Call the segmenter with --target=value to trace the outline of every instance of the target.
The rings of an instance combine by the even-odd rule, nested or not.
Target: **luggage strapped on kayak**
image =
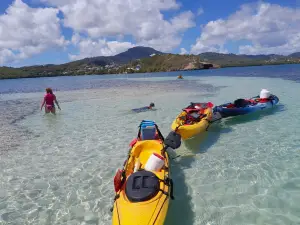
[[[196,120],[195,122],[198,123],[202,120],[204,119],[204,120],[208,121],[209,124],[211,122],[206,118],[207,116],[207,114],[204,114],[200,113],[198,118],[192,117],[194,116],[189,114],[192,112],[198,112],[204,109],[204,110],[210,107],[213,107],[213,104],[211,102],[205,103],[198,103],[190,102],[190,105],[189,105],[181,110],[187,113],[185,120],[189,119]],[[180,127],[186,125],[184,124],[186,123],[176,122],[180,124],[175,128],[175,133],[179,128]],[[188,108],[190,107],[194,107],[196,105],[201,105],[199,109],[195,108]],[[175,120],[181,119],[182,121],[182,117],[179,117]]]
[[[268,97],[268,101],[266,102],[269,102],[270,101],[272,105],[274,105],[273,100],[275,100],[277,96],[276,96],[272,94]],[[260,103],[261,99],[259,95],[255,96],[249,99],[252,100],[253,100],[253,98],[256,103]]]
[[[117,190],[115,186],[115,189],[116,194],[113,201],[114,202],[120,197],[119,193],[116,193],[121,189],[125,182],[127,177],[126,178],[125,169],[127,166],[128,161],[131,155],[131,151],[135,143],[134,143],[129,150],[127,158],[124,162],[122,170],[119,169],[116,174],[114,180],[117,178],[122,178]],[[170,138],[171,132],[168,136],[166,141],[165,139],[161,133],[156,123],[152,121],[142,120],[142,121],[139,126],[139,130],[138,132],[137,139],[140,139],[141,129],[142,125],[146,123],[150,123],[155,126],[158,134],[160,138],[163,142],[167,141],[168,144],[172,146],[178,144],[171,140],[171,138],[168,139],[169,136]],[[166,196],[171,198],[172,200],[174,199],[173,192],[173,180],[168,177],[163,180],[158,178],[159,182],[163,182],[166,185],[170,187],[170,195],[166,192],[163,190],[159,189],[158,191],[162,191]],[[164,157],[166,157],[165,152],[168,147],[169,146],[164,144],[164,146],[162,150],[161,150]],[[112,213],[113,209],[113,205],[110,210]],[[142,170],[140,171],[144,171],[146,170]],[[178,135],[177,133],[175,136]],[[169,168],[165,168],[168,169],[169,171]]]
[[[159,136],[159,140],[160,138],[163,142],[164,140],[164,138],[159,129],[156,123],[152,121],[146,120],[142,120],[142,121],[138,127],[139,127],[138,136],[137,134],[137,139],[140,139],[141,137],[141,131],[143,126],[143,128],[148,125],[151,126],[155,126],[155,128]]]

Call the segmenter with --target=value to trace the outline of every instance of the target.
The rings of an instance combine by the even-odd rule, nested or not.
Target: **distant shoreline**
[[[271,66],[290,65],[295,65],[300,64],[300,63],[269,63],[267,64],[260,64],[240,65],[225,65],[219,68],[201,69],[178,70],[166,71],[145,72],[140,71],[142,72],[137,71],[133,72],[128,72],[127,74],[137,74],[156,73],[178,72],[180,72],[194,71],[211,70],[229,68],[236,68],[241,67],[239,68],[248,67],[256,67]],[[70,74],[42,75],[34,75],[14,76],[0,76],[0,80],[22,79],[27,78],[31,78],[29,79],[36,78],[59,77],[88,76],[106,76],[113,75],[117,76],[119,75],[123,76],[127,73],[108,73],[98,74],[94,73],[96,74]]]
[[[17,68],[4,66],[0,68],[0,79],[13,79],[47,77],[72,76],[124,74],[142,73],[163,72],[188,71],[208,69],[216,69],[232,67],[245,67],[260,66],[275,65],[300,64],[300,52],[295,52],[289,55],[269,54],[250,55],[242,54],[208,52],[204,52],[197,55],[191,54],[177,54],[161,52],[149,47],[140,46],[136,46],[114,56],[100,56],[85,58],[61,64],[49,64],[26,66]]]

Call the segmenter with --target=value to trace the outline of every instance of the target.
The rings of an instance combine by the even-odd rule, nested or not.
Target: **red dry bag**
[[[114,184],[115,192],[117,192],[121,189],[122,181],[122,176],[123,170],[119,169],[118,168],[118,172],[117,170],[115,177],[114,175]]]

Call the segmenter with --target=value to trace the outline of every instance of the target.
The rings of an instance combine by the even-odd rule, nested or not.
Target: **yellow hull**
[[[136,162],[137,158],[139,158],[141,165],[140,169],[144,169],[145,164],[152,153],[161,154],[161,151],[164,146],[160,141],[156,140],[147,140],[143,141],[138,141],[133,147],[130,152],[130,156],[124,169],[126,174],[126,181],[118,193],[115,193],[120,196],[115,200],[113,208],[113,212],[112,225],[160,225],[164,224],[168,209],[171,189],[170,185],[163,182],[159,182],[160,191],[152,198],[149,200],[138,202],[131,202],[128,198],[125,190],[127,181],[132,173]],[[167,177],[171,178],[170,177],[169,164],[169,159],[166,151],[165,154],[165,167],[157,172],[153,172],[159,179],[163,180]]]
[[[179,114],[173,122],[171,126],[171,128],[173,131],[179,126],[178,130],[177,131],[181,136],[183,140],[189,139],[198,134],[205,131],[209,125],[209,122],[212,118],[213,113],[211,108],[208,108],[203,112],[208,115],[205,118],[201,119],[201,121],[192,125],[182,125],[181,126],[182,122],[180,118],[186,116],[187,113],[184,111]]]

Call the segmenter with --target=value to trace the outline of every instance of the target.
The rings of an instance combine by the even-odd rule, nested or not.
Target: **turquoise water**
[[[298,117],[300,109],[299,92],[300,66],[295,66],[255,67],[218,70],[185,72],[183,80],[175,80],[177,73],[164,73],[127,76],[106,77],[97,76],[44,78],[0,81],[0,107],[5,112],[1,116],[0,151],[0,224],[111,224],[111,216],[110,209],[114,195],[112,182],[116,169],[121,167],[126,156],[130,142],[137,134],[139,122],[143,119],[155,120],[165,137],[168,133],[172,122],[181,109],[192,101],[211,101],[216,105],[241,97],[251,97],[257,95],[261,88],[267,88],[280,98],[280,104],[275,108],[264,112],[237,118],[229,118],[212,125],[206,133],[186,142],[171,155],[182,155],[172,161],[172,171],[175,199],[171,202],[166,224],[188,225],[193,224],[210,225],[241,224],[300,224],[300,125]],[[56,116],[46,115],[39,111],[43,87],[58,84],[56,93],[62,109]],[[132,113],[128,109],[147,105],[154,101],[158,110],[136,114]]]

